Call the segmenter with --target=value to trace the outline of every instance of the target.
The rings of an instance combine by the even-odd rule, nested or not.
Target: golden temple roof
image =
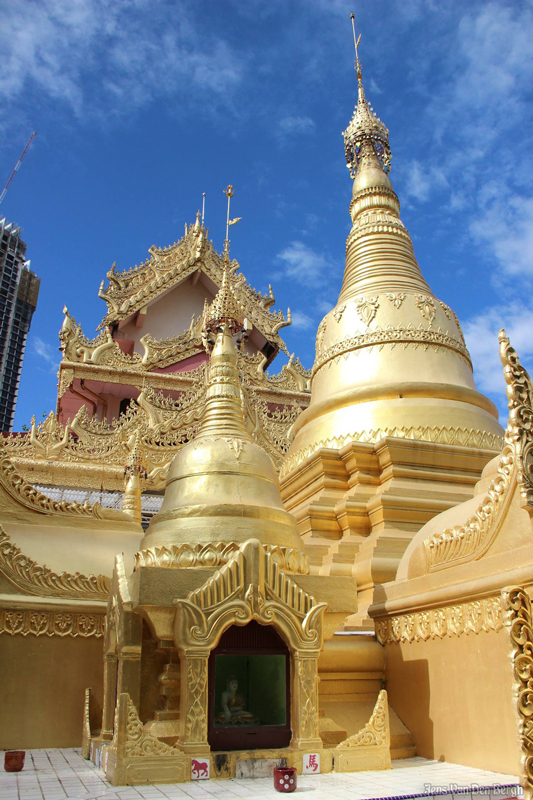
[[[225,268],[223,258],[215,251],[212,241],[208,239],[209,230],[202,225],[198,216],[194,225],[186,226],[185,234],[179,241],[166,248],[149,248],[150,258],[143,263],[131,269],[118,272],[114,264],[106,275],[109,282],[106,288],[102,282],[98,296],[107,303],[108,310],[98,329],[112,325],[128,318],[167,291],[181,283],[197,271],[203,272],[219,289],[222,285]],[[266,295],[255,290],[246,281],[242,274],[237,274],[240,265],[233,259],[228,271],[228,283],[246,316],[267,340],[288,354],[286,346],[279,334],[280,329],[291,324],[290,309],[286,317],[281,311],[274,312],[270,310],[275,301],[271,287]]]

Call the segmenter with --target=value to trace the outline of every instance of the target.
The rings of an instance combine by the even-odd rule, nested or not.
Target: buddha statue
[[[259,718],[245,709],[245,703],[243,695],[238,692],[238,680],[234,675],[227,678],[226,689],[221,696],[221,703],[223,711],[217,717],[217,723],[229,725],[230,724],[259,724]]]

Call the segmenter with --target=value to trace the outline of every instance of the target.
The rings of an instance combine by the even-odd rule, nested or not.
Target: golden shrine
[[[324,772],[390,768],[392,759],[417,755],[518,775],[529,798],[533,789],[532,690],[533,654],[533,384],[502,330],[499,343],[509,402],[509,422],[503,432],[494,405],[475,389],[470,358],[455,312],[432,294],[419,269],[391,182],[388,131],[367,102],[357,57],[358,103],[344,137],[353,190],[345,272],[338,302],[318,327],[315,364],[309,375],[293,357],[277,377],[263,372],[283,344],[278,332],[290,319],[269,311],[274,299],[252,291],[230,260],[228,235],[222,257],[215,254],[199,216],[180,242],[163,252],[152,248],[147,263],[120,275],[113,267],[101,295],[109,305],[101,335],[91,342],[67,313],[60,336],[62,351],[57,412],[22,436],[9,436],[0,447],[0,641],[6,669],[1,748],[76,746],[103,768],[114,785],[262,775],[278,764]],[[119,492],[123,511],[54,497],[54,490],[97,489]],[[181,321],[194,314],[183,334],[160,339],[166,308]],[[155,514],[142,516],[145,494],[161,498]]]

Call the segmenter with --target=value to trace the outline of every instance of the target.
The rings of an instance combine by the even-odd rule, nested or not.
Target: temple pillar
[[[180,649],[181,679],[180,710],[181,733],[179,740],[179,747],[186,753],[202,754],[210,752],[210,748],[207,738],[208,682],[208,663],[209,649],[189,649]]]
[[[117,695],[124,693],[129,694],[131,700],[137,709],[140,707],[141,660],[141,646],[125,646],[120,649],[119,654],[118,678]]]
[[[111,740],[113,736],[114,726],[114,718],[117,689],[117,654],[114,652],[104,654],[104,690],[101,739],[106,740]]]
[[[293,651],[291,657],[291,675],[292,679],[291,696],[291,724],[293,733],[290,747],[308,751],[322,749],[323,744],[319,734],[318,693],[318,662],[319,650],[307,652]]]

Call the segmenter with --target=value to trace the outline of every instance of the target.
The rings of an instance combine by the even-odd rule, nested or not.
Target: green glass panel
[[[280,653],[271,655],[216,655],[215,660],[215,726],[269,725],[285,725],[287,716],[286,699],[286,657]]]

